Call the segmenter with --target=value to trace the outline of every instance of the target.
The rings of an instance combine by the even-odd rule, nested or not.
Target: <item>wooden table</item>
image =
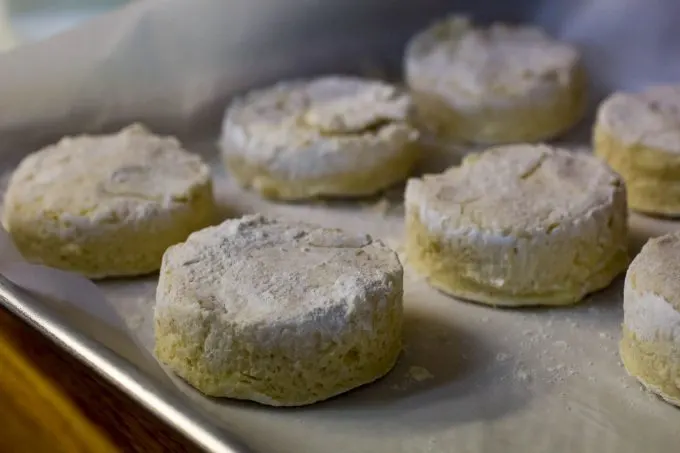
[[[36,331],[0,307],[0,452],[104,453],[111,452],[200,452],[197,448],[86,367],[62,351]]]

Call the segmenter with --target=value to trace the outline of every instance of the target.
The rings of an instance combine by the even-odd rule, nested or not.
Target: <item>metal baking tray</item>
[[[394,371],[378,383],[310,408],[281,411],[237,402],[215,402],[184,388],[178,382],[144,360],[130,340],[69,307],[55,308],[0,276],[0,302],[38,330],[207,451],[236,453],[249,452],[452,452],[587,451],[631,453],[647,448],[671,451],[676,447],[678,412],[648,396],[622,371],[615,352],[621,315],[620,281],[572,309],[507,311],[456,302],[411,279],[406,284],[406,303],[410,308],[404,356]],[[578,16],[584,24],[594,4],[616,6],[608,0],[570,2],[527,0],[520,1],[344,0],[321,2],[295,0],[287,14],[268,22],[273,26],[253,33],[261,40],[243,43],[240,53],[247,52],[249,45],[272,47],[279,58],[252,76],[249,85],[255,86],[289,77],[328,73],[369,73],[399,80],[403,47],[410,36],[433,20],[453,12],[463,12],[484,23],[494,20],[539,23],[554,33],[581,40],[591,72],[594,98],[614,87],[628,88],[673,77],[667,69],[642,74],[625,71],[637,65],[620,63],[616,74],[599,64],[602,36],[568,22]],[[351,204],[341,202],[310,207],[270,204],[238,189],[227,180],[216,165],[218,195],[227,195],[235,212],[263,211],[366,231],[398,245],[402,213],[398,203],[388,199]],[[678,228],[676,223],[633,216],[634,248],[651,236]],[[108,282],[101,287],[111,295],[150,293],[154,279]],[[569,139],[569,143],[587,146],[588,119],[581,131]],[[206,155],[214,159],[215,151],[208,145]],[[232,95],[248,87],[240,84]]]
[[[58,345],[129,396],[207,451],[223,453],[247,453],[251,451],[232,434],[213,426],[210,420],[198,413],[175,395],[168,391],[165,376],[150,374],[133,346],[118,335],[111,341],[113,336],[107,338],[106,326],[89,324],[89,329],[83,329],[84,324],[75,323],[73,318],[78,319],[78,314],[72,312],[70,321],[68,314],[58,313],[34,296],[18,287],[0,275],[0,303]],[[89,335],[82,330],[89,330]],[[98,329],[100,334],[93,334]]]

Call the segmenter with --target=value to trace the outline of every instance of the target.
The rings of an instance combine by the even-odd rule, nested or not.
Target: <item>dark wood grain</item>
[[[105,452],[199,452],[200,450],[89,369],[65,353],[35,330],[5,310],[0,308],[0,433],[0,452],[36,452],[40,451],[76,453]]]

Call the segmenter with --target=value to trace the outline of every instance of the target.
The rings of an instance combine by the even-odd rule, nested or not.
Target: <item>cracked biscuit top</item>
[[[520,144],[492,148],[484,152],[468,155],[460,166],[451,168],[443,173],[409,180],[406,192],[406,205],[416,205],[422,222],[433,229],[480,232],[517,236],[551,231],[565,224],[579,223],[601,209],[609,209],[617,196],[625,198],[625,189],[619,176],[593,156],[541,145]]]
[[[55,218],[53,233],[66,237],[88,234],[100,235],[103,230],[122,225],[135,225],[155,219],[165,220],[175,212],[185,210],[196,195],[211,184],[210,170],[200,157],[187,152],[175,138],[155,135],[140,124],[133,124],[114,134],[68,137],[25,158],[12,175],[5,199],[6,212],[35,219]],[[46,228],[53,224],[46,222]]]
[[[403,147],[418,139],[418,132],[408,122],[412,103],[407,92],[384,82],[346,76],[329,76],[315,79],[281,82],[271,87],[253,91],[234,101],[227,110],[222,129],[222,148],[226,158],[243,159],[252,164],[263,167],[281,177],[294,178],[312,178],[363,171],[376,166],[403,152]]]
[[[637,93],[617,92],[608,97],[599,107],[596,121],[620,141],[627,145],[634,145],[639,144],[672,153],[680,155],[680,85],[673,86],[654,86]]]
[[[300,335],[323,332],[333,335],[348,328],[348,323],[360,312],[375,308],[369,305],[370,296],[389,294],[401,277],[402,269],[396,254],[382,243],[365,234],[355,234],[305,223],[266,218],[261,215],[250,215],[193,233],[186,242],[169,248],[165,254],[157,309],[165,309],[167,304],[182,301],[189,306],[198,294],[203,308],[222,313],[223,320],[239,328],[274,331],[293,329]],[[369,316],[365,321],[370,324],[373,318]],[[281,340],[275,334],[270,340]]]
[[[410,83],[417,88],[445,94],[448,101],[463,105],[483,103],[494,105],[505,105],[510,99],[529,98],[540,103],[546,96],[570,86],[580,65],[580,54],[574,46],[555,40],[539,28],[528,26],[517,26],[495,23],[488,27],[477,27],[466,17],[452,16],[436,23],[413,38],[406,49],[406,73]]]

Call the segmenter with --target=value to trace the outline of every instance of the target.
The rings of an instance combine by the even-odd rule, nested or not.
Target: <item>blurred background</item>
[[[225,28],[211,22],[227,22],[235,32],[218,34],[234,42],[248,35],[250,47],[255,48],[269,38],[268,49],[273,51],[281,43],[273,42],[293,34],[300,35],[301,26],[308,34],[320,37],[312,45],[309,40],[304,40],[305,46],[326,49],[343,45],[342,40],[350,41],[351,37],[339,35],[338,30],[359,29],[362,24],[368,27],[390,23],[393,27],[414,30],[426,23],[417,18],[440,16],[444,11],[473,12],[476,20],[501,18],[538,23],[558,38],[577,43],[581,48],[590,71],[597,73],[596,82],[606,94],[611,87],[634,89],[651,82],[664,83],[679,80],[680,70],[680,33],[676,20],[680,15],[680,0],[363,0],[235,0],[231,2],[187,0],[184,7],[205,11],[206,5],[233,10],[233,25],[228,17],[216,18],[209,14],[188,18],[185,30],[173,30],[166,40],[192,39],[192,27],[219,36],[212,27]],[[0,0],[0,51],[11,49],[18,45],[49,37],[100,14],[139,0]],[[379,9],[384,15],[381,21],[370,23]],[[258,24],[269,33],[253,30]],[[362,11],[359,15],[348,14],[348,11]],[[169,1],[173,8],[182,2]],[[365,32],[366,37],[379,39]],[[291,23],[283,27],[284,19]],[[267,16],[275,16],[275,20],[269,20]]]
[[[92,17],[121,6],[135,0],[0,0],[0,51],[8,50],[20,44],[45,38],[72,27]]]
[[[616,89],[635,90],[650,85],[680,81],[680,42],[680,0],[221,0],[0,0],[0,48],[8,49],[47,38],[73,27],[80,28],[66,35],[0,55],[1,76],[0,98],[15,107],[0,114],[0,131],[13,131],[19,141],[38,123],[46,136],[96,130],[151,116],[157,118],[156,130],[171,130],[177,134],[200,127],[214,131],[219,128],[219,113],[234,94],[283,79],[333,72],[382,74],[400,78],[404,45],[413,34],[433,20],[451,12],[468,13],[481,23],[497,20],[538,24],[557,38],[579,45],[588,71],[592,104]],[[127,13],[104,18],[92,27],[75,27],[83,22],[128,4]]]

